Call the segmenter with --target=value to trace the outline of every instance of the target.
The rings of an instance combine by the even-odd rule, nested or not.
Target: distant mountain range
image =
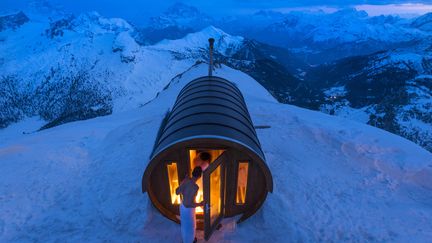
[[[147,26],[137,27],[122,19],[102,17],[97,13],[86,13],[76,16],[56,13],[54,17],[20,12],[0,17],[0,69],[2,74],[0,89],[0,126],[4,127],[27,116],[38,115],[47,121],[45,128],[75,120],[86,119],[142,105],[152,99],[176,76],[197,62],[204,62],[208,59],[207,40],[210,36],[216,39],[216,62],[238,69],[250,75],[268,90],[278,101],[345,117],[381,128],[410,139],[432,152],[432,34],[431,30],[432,16],[428,14],[414,19],[406,19],[390,16],[368,17],[363,11],[345,10],[331,14],[317,13],[293,13],[285,14],[262,11],[252,15],[220,18],[215,19],[190,6],[176,3],[160,16],[151,18]]]
[[[158,18],[152,18],[147,28],[161,32],[176,29],[173,33],[197,31],[204,25],[213,24],[230,33],[244,36],[245,40],[235,54],[222,58],[224,63],[247,73],[253,77],[271,92],[279,101],[346,117],[381,128],[405,137],[432,151],[432,24],[432,12],[413,19],[406,19],[395,16],[383,16],[369,17],[366,12],[353,9],[347,9],[328,14],[321,12],[310,13],[300,12],[293,12],[285,14],[269,11],[260,11],[254,14],[215,19],[201,12],[196,8],[182,4],[176,4]],[[202,18],[201,25],[195,23]],[[163,24],[157,20],[164,19]],[[172,38],[168,35],[162,38]]]
[[[430,35],[432,23],[432,12],[414,19],[406,19],[395,16],[382,16],[369,17],[365,11],[359,11],[355,9],[345,9],[329,14],[322,12],[292,12],[284,14],[271,11],[259,11],[252,14],[214,18],[200,11],[194,7],[178,3],[167,9],[161,16],[151,18],[145,30],[146,36],[150,42],[168,38],[168,39],[181,37],[181,33],[188,33],[192,31],[198,31],[209,25],[213,25],[229,33],[260,41],[268,44],[282,47],[299,54],[306,63],[313,64],[318,64],[356,55],[370,54],[379,51],[407,46],[414,42],[421,40]]]

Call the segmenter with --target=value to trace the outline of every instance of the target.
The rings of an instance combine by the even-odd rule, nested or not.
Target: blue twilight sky
[[[142,22],[151,16],[156,16],[160,14],[168,7],[176,2],[180,2],[194,6],[206,13],[214,16],[243,14],[252,13],[262,9],[267,10],[273,10],[283,12],[287,12],[295,10],[306,11],[310,11],[323,10],[329,12],[334,12],[341,8],[354,7],[358,9],[367,11],[369,15],[392,14],[397,14],[406,17],[410,17],[423,14],[428,12],[432,12],[432,0],[295,0],[219,0],[215,1],[207,0],[185,0],[183,1],[173,0],[72,0],[45,0],[55,5],[61,5],[67,12],[77,13],[94,10],[108,17],[122,17],[137,22]],[[35,1],[13,0],[0,0],[0,12],[22,9],[30,2]]]

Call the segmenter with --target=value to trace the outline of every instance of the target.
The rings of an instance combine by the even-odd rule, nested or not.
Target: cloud
[[[325,12],[333,12],[339,9],[350,7],[360,10],[365,10],[369,15],[392,14],[398,14],[402,16],[407,16],[420,15],[432,11],[432,0],[348,0],[300,0],[296,1],[288,0],[268,0],[264,1],[260,0],[230,0],[208,1],[186,0],[187,3],[198,7],[208,13],[215,14],[221,14],[252,13],[262,9],[272,10],[284,12],[295,11],[310,11],[322,10]]]
[[[268,0],[264,1],[260,0],[220,0],[223,2],[234,2],[240,5],[259,6],[287,7],[315,6],[331,6],[344,7],[358,5],[376,5],[399,4],[421,3],[426,4],[431,3],[431,0],[301,0],[297,1],[283,0]]]
[[[421,4],[417,3],[412,3],[406,4],[395,4],[379,5],[375,5],[367,4],[354,6],[358,10],[363,10],[367,12],[371,16],[396,14],[402,17],[412,17],[424,14],[432,11],[432,5]]]

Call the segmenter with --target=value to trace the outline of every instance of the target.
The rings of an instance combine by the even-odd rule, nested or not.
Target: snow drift
[[[340,118],[277,103],[271,95],[253,79],[241,72],[222,66],[214,74],[235,82],[243,93],[255,125],[268,125],[272,128],[257,131],[269,166],[274,178],[274,189],[258,213],[240,225],[227,224],[212,236],[211,242],[229,241],[238,242],[337,241],[405,241],[427,242],[432,235],[432,154],[409,141],[384,131]],[[193,78],[206,75],[207,66],[201,63],[172,79],[169,86],[150,102],[139,108],[89,120],[70,123],[38,132],[23,134],[38,128],[41,122],[36,120],[27,120],[10,126],[0,131],[0,164],[2,173],[0,184],[0,241],[18,242],[49,241],[112,241],[175,242],[180,241],[180,227],[162,216],[152,207],[146,195],[141,193],[141,176],[148,160],[160,121],[172,105],[180,89]]]

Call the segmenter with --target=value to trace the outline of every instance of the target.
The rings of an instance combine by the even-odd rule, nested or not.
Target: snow
[[[279,103],[259,84],[244,73],[223,66],[214,73],[235,82],[243,93],[255,125],[270,125],[269,129],[256,130],[274,179],[274,192],[268,196],[262,208],[252,217],[240,225],[227,224],[213,235],[210,242],[230,241],[235,242],[349,241],[429,242],[432,234],[432,154],[409,141],[384,131],[340,118]],[[0,164],[2,171],[0,185],[0,242],[64,241],[180,242],[180,227],[162,216],[151,206],[147,195],[141,193],[141,176],[147,164],[159,124],[165,113],[173,104],[180,89],[193,78],[206,75],[208,66],[202,64],[195,66],[172,80],[170,86],[149,103],[139,108],[89,120],[70,123],[50,129],[28,134],[21,134],[35,129],[37,121],[24,121],[0,131]]]
[[[375,75],[373,74],[379,73],[389,67],[394,68],[405,70],[412,70],[412,69],[416,70],[420,73],[424,72],[424,69],[422,63],[425,58],[425,50],[407,50],[404,49],[400,50],[393,50],[385,52],[382,54],[378,54],[375,59],[370,60],[368,69],[370,69],[370,75]]]
[[[423,75],[419,75],[415,78],[418,79],[432,79],[432,75],[422,74]]]
[[[240,36],[232,36],[213,26],[209,26],[196,33],[191,33],[185,36],[184,38],[176,40],[164,40],[155,45],[155,47],[168,50],[175,51],[182,51],[191,49],[196,48],[202,49],[208,47],[208,40],[210,36],[215,39],[214,49],[225,55],[228,55],[238,48],[243,42],[244,38]]]
[[[132,31],[133,27],[126,21],[120,18],[107,18],[103,17],[97,12],[93,11],[88,13],[80,14],[75,21],[77,26],[76,30],[80,32],[89,32],[95,34],[116,33],[124,31]]]
[[[296,35],[304,36],[306,41],[311,40],[317,43],[321,43],[325,44],[333,42],[340,43],[360,43],[366,41],[379,41],[392,43],[411,40],[429,35],[427,33],[405,25],[407,20],[390,16],[369,17],[366,12],[353,9],[343,9],[334,13],[312,12],[291,12],[285,15],[283,20],[276,20],[266,27],[275,33],[279,33],[298,38]]]
[[[344,86],[337,86],[326,90],[325,89],[323,93],[329,98],[333,98],[334,99],[340,97],[344,97],[347,93],[346,87]]]
[[[392,55],[390,55],[390,61],[393,63],[410,63],[415,64],[416,70],[422,70],[421,65],[422,59],[423,61],[423,56],[419,54],[415,53],[392,53]],[[404,66],[402,66],[406,64],[402,64],[400,68],[404,68]]]
[[[373,106],[367,106],[360,108],[354,108],[350,107],[350,102],[345,99],[341,99],[343,100],[333,102],[328,104],[324,104],[320,106],[320,111],[321,111],[327,114],[331,114],[340,117],[365,124],[369,123],[370,115],[372,113],[376,114],[374,109]],[[338,97],[334,96],[332,97],[336,98]]]
[[[271,43],[296,42],[300,46],[284,43],[290,47],[303,47],[306,43],[311,41],[319,44],[326,45],[332,43],[357,43],[375,41],[379,42],[394,43],[419,39],[429,35],[428,30],[429,19],[426,15],[413,22],[412,20],[389,15],[371,17],[364,11],[360,11],[353,8],[342,9],[332,13],[327,13],[323,11],[290,11],[285,13],[273,11],[259,11],[255,13],[241,13],[234,16],[221,16],[217,18],[212,18],[202,13],[196,8],[182,4],[178,4],[171,7],[163,14],[157,17],[152,17],[148,25],[151,28],[162,29],[172,25],[182,28],[200,29],[204,25],[212,24],[230,32],[244,35]]]
[[[309,44],[317,44],[324,47],[331,43],[338,44],[350,43],[354,44],[368,42],[372,44],[379,42],[391,43],[418,40],[430,35],[431,23],[430,13],[413,20],[392,15],[368,16],[367,12],[353,8],[340,9],[336,12],[312,11],[305,9],[289,11],[265,11],[238,13],[233,16],[223,15],[213,18],[201,12],[194,7],[181,3],[177,3],[167,9],[162,15],[150,18],[148,28],[162,29],[172,26],[187,29],[197,30],[210,24],[216,25],[227,31],[271,43],[290,47],[305,47]],[[332,46],[337,49],[337,44]]]
[[[345,86],[336,86],[328,89],[323,90],[327,103],[321,105],[319,110],[327,114],[330,114],[366,124],[369,122],[370,115],[371,111],[375,113],[373,106],[367,106],[360,108],[352,108],[349,101],[344,97],[348,94]]]
[[[195,63],[196,59],[192,58],[177,59],[170,51],[151,46],[139,46],[131,36],[134,29],[124,20],[113,18],[109,19],[101,17],[97,12],[90,12],[79,16],[72,20],[72,29],[64,30],[63,36],[57,36],[51,39],[43,33],[51,26],[46,18],[44,22],[31,21],[15,31],[9,30],[0,32],[0,37],[3,41],[0,47],[0,59],[2,64],[0,68],[3,75],[16,75],[24,86],[32,87],[27,91],[30,93],[49,77],[52,70],[56,70],[56,75],[63,77],[79,71],[86,70],[100,83],[106,83],[106,80],[110,80],[106,88],[113,94],[114,106],[114,112],[123,111],[134,107],[138,107],[155,97],[158,91],[162,89],[173,76]],[[49,82],[56,82],[55,77]]]
[[[120,51],[122,52],[121,56],[123,61],[130,62],[135,60],[135,54],[139,52],[140,47],[130,35],[128,32],[120,32],[122,33],[118,34],[114,42],[113,47],[113,51]]]
[[[106,88],[112,95],[114,106],[114,112],[127,110],[133,107],[139,107],[155,97],[158,91],[162,90],[170,79],[207,55],[208,38],[213,36],[216,40],[214,49],[221,53],[228,54],[235,51],[243,42],[243,38],[238,36],[230,36],[221,30],[211,26],[195,33],[191,33],[182,39],[170,41],[166,40],[155,45],[141,46],[133,39],[135,29],[124,20],[115,18],[104,18],[96,12],[89,12],[70,19],[70,28],[64,29],[62,35],[51,38],[44,33],[51,27],[48,19],[35,21],[31,20],[16,30],[8,30],[0,32],[0,53],[1,73],[5,76],[12,75],[17,77],[30,94],[36,90],[43,82],[49,79],[51,84],[74,73],[85,71],[91,74],[97,83],[106,84]],[[54,69],[56,77],[50,77]]]
[[[185,4],[180,2],[177,2],[167,8],[161,15],[155,17],[151,17],[148,22],[148,27],[155,29],[162,29],[174,26],[183,29],[189,29],[198,30],[209,25],[210,22],[214,22],[214,19],[196,8]]]
[[[427,13],[413,20],[412,24],[411,25],[424,31],[432,31],[432,13]]]

